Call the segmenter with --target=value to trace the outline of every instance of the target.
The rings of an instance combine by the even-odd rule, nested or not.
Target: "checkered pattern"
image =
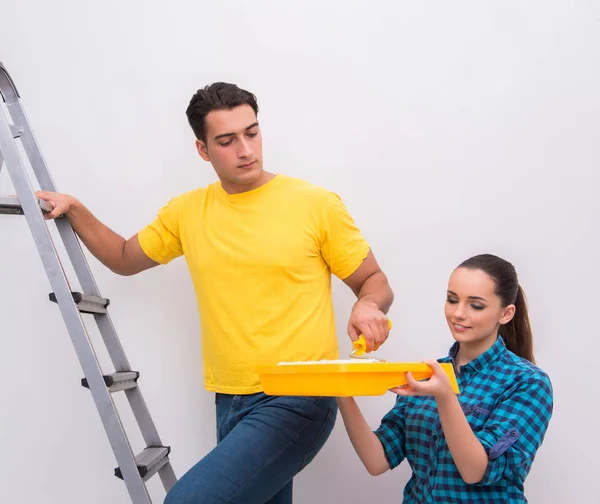
[[[508,350],[500,336],[492,347],[476,359],[463,366],[457,376],[460,389],[459,401],[474,432],[489,456],[489,464],[483,480],[476,484],[465,484],[454,463],[443,434],[435,401],[433,397],[398,397],[394,408],[385,415],[380,426],[375,432],[382,444],[391,468],[397,467],[406,457],[414,473],[404,489],[404,504],[443,503],[527,503],[522,486],[544,437],[553,411],[553,393],[550,379],[542,370]],[[449,356],[438,360],[442,362],[453,362],[458,350],[458,342],[450,348]]]

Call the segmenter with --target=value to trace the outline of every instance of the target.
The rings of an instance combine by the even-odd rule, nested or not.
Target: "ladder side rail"
[[[139,382],[137,387],[125,390],[125,393],[144,440],[147,446],[164,446],[140,389]],[[168,492],[175,483],[177,479],[170,461],[158,471],[165,490]]]
[[[79,311],[72,297],[70,287],[40,208],[39,207],[22,161],[4,110],[0,106],[0,150],[5,158],[7,169],[20,202],[53,291],[56,296],[61,312],[85,375],[113,451],[123,475],[126,486],[134,504],[152,504],[145,485],[139,474],[135,459],[115,405],[104,381],[100,367]]]
[[[10,75],[0,60],[0,97],[8,104],[18,100],[19,96],[18,92]],[[0,152],[0,171],[1,173],[3,162],[3,158],[1,150]]]
[[[37,180],[43,190],[57,192],[56,186],[51,176],[44,158],[38,145],[26,114],[22,106],[18,91],[8,72],[0,61],[0,94],[5,101],[8,109],[16,126],[21,129],[21,138],[24,149],[28,157]],[[55,222],[68,254],[72,262],[75,272],[85,293],[102,297],[96,284],[78,239],[71,226],[66,219],[57,219]],[[162,442],[143,397],[138,383],[136,388],[130,389],[125,392],[147,446],[162,446]],[[108,314],[94,316],[116,371],[132,371],[117,335],[116,331]],[[167,491],[173,486],[177,479],[169,461],[158,471],[164,486]],[[2,155],[0,151],[0,169],[2,165]],[[55,256],[60,265],[60,260],[54,249]],[[96,400],[97,408],[101,405]],[[82,325],[81,316],[77,314]]]
[[[50,175],[44,158],[39,148],[20,100],[16,100],[10,107],[11,112],[15,121],[24,128],[24,133],[21,139],[35,174],[41,187],[45,190],[56,191],[56,186]],[[79,241],[68,220],[62,218],[56,220],[57,227],[77,276],[85,293],[101,297],[99,290],[95,282]],[[116,371],[128,371],[132,370],[109,314],[93,315]],[[128,390],[126,394],[147,446],[162,446],[161,439],[145,402],[142,396],[138,385],[136,389]]]
[[[78,280],[84,293],[100,297],[102,296],[92,274],[79,240],[67,219],[61,218],[54,220],[57,228],[73,267]],[[25,112],[19,100],[9,106],[14,121],[24,128],[24,133],[21,138],[24,149],[28,157],[35,175],[42,189],[48,191],[57,192],[56,186],[51,177],[44,158],[39,148]],[[128,371],[132,370],[118,337],[115,329],[107,314],[96,318],[100,332],[107,348],[108,353],[116,371]]]

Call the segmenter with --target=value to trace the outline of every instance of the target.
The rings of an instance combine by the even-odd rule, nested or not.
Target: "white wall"
[[[452,268],[472,254],[489,250],[515,262],[529,298],[539,363],[553,378],[556,397],[555,415],[525,488],[531,503],[591,502],[595,497],[599,444],[596,432],[599,393],[593,369],[600,349],[597,326],[600,243],[597,229],[600,146],[600,5],[596,2],[531,1],[279,2],[107,1],[102,2],[3,0],[0,10],[0,59],[13,75],[59,189],[76,195],[110,226],[127,237],[154,218],[156,210],[173,195],[216,180],[212,170],[197,157],[183,111],[196,88],[216,80],[234,81],[259,95],[267,169],[309,179],[341,194],[371,243],[396,292],[393,336],[379,354],[393,360],[416,360],[444,355],[451,342],[443,317],[444,290]],[[123,484],[112,475],[114,460],[88,391],[79,386],[80,368],[56,306],[47,301],[49,285],[23,218],[1,218],[0,365],[3,387],[0,415],[0,501],[13,503],[129,503]],[[173,466],[179,476],[214,445],[214,413],[211,395],[202,389],[200,342],[194,295],[183,260],[129,279],[114,276],[91,257],[90,262],[103,294],[112,300],[111,313],[132,364],[142,372],[141,386],[164,441],[173,446]],[[373,479],[362,469],[339,421],[329,442],[314,463],[297,478],[297,503],[397,503],[409,474],[407,466]],[[353,297],[336,281],[335,298],[342,351],[350,348],[344,329]],[[373,428],[392,403],[392,395],[359,400]],[[158,477],[149,484],[158,503],[163,495]],[[6,170],[0,176],[0,193],[11,192]],[[130,432],[135,432],[127,407],[122,409]]]

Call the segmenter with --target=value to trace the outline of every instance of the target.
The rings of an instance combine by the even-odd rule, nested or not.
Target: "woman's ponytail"
[[[518,277],[514,266],[506,260],[490,254],[483,254],[469,258],[458,267],[481,270],[491,277],[495,284],[495,292],[500,298],[504,307],[515,304],[515,316],[506,324],[502,326],[499,331],[506,343],[507,348],[517,355],[535,364],[533,353],[533,339],[525,294],[519,283]]]
[[[515,315],[508,323],[501,327],[500,332],[505,340],[508,349],[517,355],[535,364],[533,352],[533,340],[528,311],[526,298],[522,287],[518,285],[516,298],[514,303],[515,307]]]

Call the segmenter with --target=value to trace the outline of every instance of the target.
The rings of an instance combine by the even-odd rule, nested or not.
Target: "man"
[[[196,147],[202,159],[211,163],[220,182],[174,197],[159,212],[155,220],[127,241],[96,219],[78,200],[68,195],[38,191],[37,196],[55,205],[48,218],[66,215],[79,237],[95,257],[117,274],[132,275],[185,255],[197,296],[201,324],[205,389],[215,392],[218,445],[183,476],[166,496],[165,504],[220,503],[291,504],[293,477],[313,460],[331,433],[337,414],[335,397],[266,397],[254,368],[259,365],[288,361],[338,359],[338,350],[331,294],[331,273],[339,277],[358,295],[347,328],[352,341],[364,334],[369,351],[378,348],[388,337],[387,313],[394,296],[373,254],[338,196],[301,180],[263,170],[261,132],[257,118],[258,106],[254,95],[231,84],[216,83],[197,91],[187,109],[188,121],[197,138]]]

